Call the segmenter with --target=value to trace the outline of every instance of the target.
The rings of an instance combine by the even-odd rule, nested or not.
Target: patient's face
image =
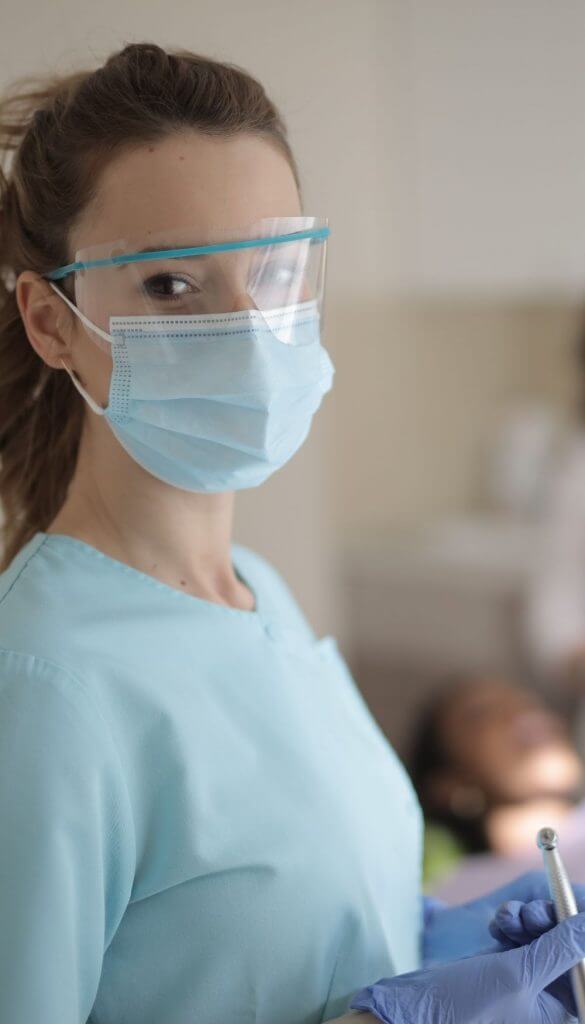
[[[458,689],[443,711],[439,725],[441,741],[450,758],[452,771],[462,783],[479,786],[491,802],[524,800],[543,795],[569,795],[580,785],[583,774],[583,764],[571,742],[563,720],[529,691],[498,679],[485,679],[468,684]]]

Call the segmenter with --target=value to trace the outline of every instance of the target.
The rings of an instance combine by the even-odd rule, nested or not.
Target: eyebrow
[[[161,251],[168,249],[172,250],[179,249],[200,248],[210,246],[236,246],[241,249],[260,247],[282,240],[293,241],[297,240],[294,236],[301,235],[299,240],[303,240],[304,232],[291,232],[289,236],[278,236],[274,237],[269,235],[259,236],[252,236],[243,239],[231,238],[214,242],[202,242],[177,245],[176,240],[168,241],[164,239],[155,245],[151,244],[139,249],[131,250],[135,254]]]
[[[185,245],[177,246],[176,243],[171,243],[164,240],[159,243],[159,244],[147,246],[140,249],[133,250],[136,254],[143,253],[156,252],[166,250],[171,250],[193,248],[200,247],[193,245]]]

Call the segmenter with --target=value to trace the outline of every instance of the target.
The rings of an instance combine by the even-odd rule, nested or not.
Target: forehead
[[[70,234],[71,251],[122,238],[132,239],[147,244],[150,235],[176,228],[191,228],[194,236],[211,237],[214,233],[252,224],[265,217],[293,217],[301,214],[300,199],[292,170],[285,156],[267,139],[249,134],[213,138],[196,132],[186,132],[124,150],[108,163],[99,176],[95,197],[83,212]]]

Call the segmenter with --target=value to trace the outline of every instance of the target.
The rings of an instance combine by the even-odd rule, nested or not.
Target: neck
[[[76,468],[65,502],[46,532],[68,534],[94,546],[108,555],[183,591],[214,602],[249,609],[253,603],[251,592],[236,576],[231,557],[234,492],[207,493],[189,492],[167,485],[144,470],[121,447],[106,423],[93,421],[83,431]]]

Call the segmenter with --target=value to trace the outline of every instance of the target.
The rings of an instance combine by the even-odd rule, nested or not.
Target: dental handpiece
[[[537,835],[537,845],[541,849],[551,897],[555,906],[557,921],[562,921],[578,913],[576,902],[572,887],[558,850],[558,837],[556,831],[551,828],[542,828]],[[571,969],[571,980],[580,1024],[585,1024],[585,958]]]

